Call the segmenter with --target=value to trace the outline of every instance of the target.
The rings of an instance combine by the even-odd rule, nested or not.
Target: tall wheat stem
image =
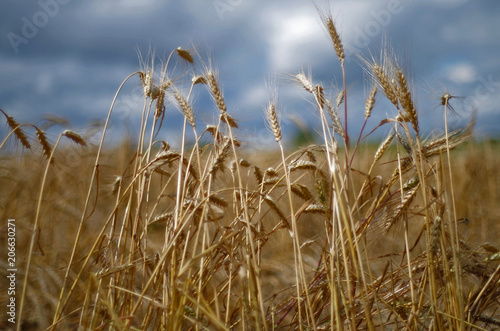
[[[17,330],[20,331],[22,326],[22,316],[24,305],[27,289],[30,269],[33,251],[38,232],[40,231],[38,228],[41,206],[45,185],[52,159],[53,159],[55,151],[63,135],[61,133],[53,147],[49,158],[48,158],[41,184],[40,192],[38,196],[37,208],[36,213],[35,220],[33,226],[33,231],[29,249],[25,273],[22,290],[21,299],[19,307],[18,321],[17,326]]]
[[[125,83],[133,76],[140,72],[134,72],[125,78],[125,79],[121,84],[116,93],[112,102],[104,127],[99,147],[97,152],[96,159],[90,182],[88,191],[78,229],[70,259],[67,267],[58,302],[53,319],[54,324],[59,318],[65,306],[61,307],[62,299],[64,294],[69,273],[74,260],[78,244],[80,240],[84,222],[86,218],[86,215],[94,182],[98,173],[99,161],[103,146],[106,132],[112,112],[118,96]],[[74,289],[74,286],[68,294],[65,304],[67,303],[71,294]]]
[[[449,177],[450,181],[451,197],[452,207],[453,211],[452,234],[455,242],[452,246],[453,259],[454,261],[455,281],[457,286],[456,290],[458,291],[458,307],[460,319],[460,327],[462,330],[465,326],[465,316],[463,300],[462,285],[462,270],[461,263],[459,259],[460,251],[460,240],[458,234],[458,221],[456,209],[454,189],[454,183],[452,173],[452,169],[450,151],[449,137],[448,122],[447,118],[449,97],[445,99],[444,111],[445,121],[445,129],[446,147]]]

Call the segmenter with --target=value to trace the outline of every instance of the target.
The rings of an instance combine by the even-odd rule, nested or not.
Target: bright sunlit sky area
[[[334,95],[342,85],[342,73],[334,50],[322,25],[315,6],[330,9],[346,49],[349,133],[356,138],[364,119],[364,103],[370,87],[360,57],[378,56],[385,40],[404,63],[411,78],[422,130],[427,134],[444,130],[443,111],[439,97],[447,91],[452,95],[461,97],[451,101],[458,115],[448,119],[452,129],[467,124],[475,109],[477,119],[476,136],[498,136],[500,130],[500,2],[496,0],[379,0],[330,0],[328,7],[326,1],[294,0],[251,1],[247,0],[146,0],[142,1],[90,0],[86,1],[56,0],[22,1],[2,1],[0,29],[0,108],[20,122],[42,124],[47,113],[66,118],[73,129],[84,130],[92,121],[105,119],[115,93],[123,79],[140,68],[138,51],[146,58],[149,49],[155,49],[157,64],[167,58],[170,51],[180,46],[187,49],[196,49],[203,61],[217,66],[229,112],[238,120],[240,139],[262,146],[272,143],[273,138],[266,128],[262,109],[274,89],[269,87],[270,76],[278,77],[278,93],[285,139],[290,139],[298,130],[297,124],[319,130],[319,118],[309,96],[291,77],[303,70],[310,75],[315,83],[321,83]],[[139,124],[142,105],[140,81],[136,78],[126,84],[117,101],[110,133],[116,137]],[[203,88],[194,89],[194,109],[200,128],[217,120],[218,112]],[[182,117],[176,108],[168,104],[161,138],[176,145],[181,134]],[[377,103],[368,124],[370,130],[386,117],[395,115],[395,110],[379,93]],[[179,80],[180,87],[187,93],[191,75],[202,72],[201,60],[192,69],[175,58],[176,73],[189,73]],[[391,128],[382,126],[372,137],[379,138]]]

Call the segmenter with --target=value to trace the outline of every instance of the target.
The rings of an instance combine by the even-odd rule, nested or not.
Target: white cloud
[[[242,108],[249,109],[260,109],[265,103],[268,99],[270,95],[270,91],[266,88],[264,83],[260,84],[257,84],[247,89],[242,95],[239,104],[241,104]]]
[[[293,12],[275,11],[270,13],[264,20],[270,22],[267,34],[271,67],[279,71],[287,71],[296,70],[296,67],[305,62],[310,54],[314,53],[320,45],[325,43],[325,35],[318,22],[315,15],[305,10],[297,10]]]
[[[308,5],[291,7],[286,10],[269,8],[263,16],[263,22],[269,22],[264,31],[269,47],[269,55],[271,66],[279,71],[295,71],[301,67],[319,59],[334,56],[333,50],[328,36],[314,6]],[[378,14],[386,8],[369,1],[338,1],[332,9],[332,14],[337,28],[345,47],[349,47],[356,43],[360,33],[369,34],[368,38],[380,38],[392,18],[392,14],[385,18],[388,22],[379,22]],[[372,29],[373,25],[377,25],[376,35],[365,29]],[[369,26],[368,22],[374,23]]]
[[[450,66],[446,69],[446,73],[447,79],[454,83],[459,84],[463,84],[470,83],[476,80],[477,76],[477,72],[476,67],[468,63],[464,62],[460,62]]]

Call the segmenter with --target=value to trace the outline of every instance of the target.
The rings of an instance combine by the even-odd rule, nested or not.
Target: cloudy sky
[[[254,140],[263,145],[272,140],[264,125],[262,107],[269,98],[270,90],[266,83],[272,75],[278,77],[280,102],[285,135],[293,135],[297,123],[304,123],[314,130],[318,123],[318,117],[305,92],[292,81],[291,76],[303,70],[334,93],[341,86],[342,76],[335,53],[320,22],[314,3],[309,0],[185,0],[121,0],[53,0],[25,1],[3,0],[0,18],[0,107],[21,122],[43,123],[44,114],[53,114],[67,118],[72,128],[85,128],[93,120],[103,120],[119,85],[125,77],[139,69],[138,51],[147,56],[149,48],[155,49],[157,61],[165,60],[171,50],[179,47],[196,49],[204,61],[212,61],[218,68],[229,110],[240,123],[240,137],[245,140]],[[364,103],[369,87],[357,54],[367,57],[380,51],[384,37],[389,41],[397,55],[404,60],[412,76],[422,128],[428,133],[440,130],[443,124],[443,115],[438,98],[446,91],[463,98],[455,100],[455,108],[460,116],[451,119],[451,126],[459,126],[468,120],[473,108],[477,109],[477,134],[497,135],[500,130],[500,2],[496,0],[379,0],[330,0],[330,7],[347,51],[348,118],[351,136],[358,133],[363,121]],[[113,121],[113,128],[133,127],[139,122],[142,105],[140,99],[141,89],[137,79],[126,85],[118,101]],[[218,112],[207,97],[206,89],[195,90],[195,112],[200,125],[212,123]],[[182,118],[174,107],[168,107],[163,135],[175,144]],[[374,127],[382,118],[394,115],[394,109],[380,97],[368,126]],[[177,61],[176,67],[185,71],[200,72],[202,68],[200,64],[191,70]],[[327,7],[324,0],[315,2],[321,8]]]

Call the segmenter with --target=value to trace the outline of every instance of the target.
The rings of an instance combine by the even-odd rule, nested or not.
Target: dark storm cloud
[[[103,118],[120,83],[126,76],[139,68],[137,49],[145,55],[151,45],[160,58],[166,58],[171,50],[179,46],[188,47],[195,44],[206,64],[211,58],[218,68],[230,109],[242,120],[243,136],[266,135],[260,110],[270,94],[264,83],[274,71],[284,81],[280,99],[283,103],[285,123],[287,114],[295,114],[314,124],[313,107],[304,99],[308,96],[292,83],[291,75],[303,70],[310,71],[314,80],[328,87],[341,85],[340,67],[313,5],[308,1],[275,0],[266,2],[241,0],[204,1],[200,0],[180,1],[94,1],[43,0],[39,1],[4,1],[0,27],[0,107],[23,121],[38,121],[46,111],[68,117],[77,125],[91,118]],[[442,122],[442,116],[436,108],[438,94],[443,92],[445,86],[456,95],[461,95],[463,108],[478,108],[480,130],[492,132],[499,129],[500,77],[498,53],[500,49],[500,4],[496,1],[432,1],[391,0],[387,1],[331,1],[331,5],[350,58],[347,65],[350,108],[349,120],[353,131],[359,130],[367,86],[356,54],[377,54],[384,35],[410,66],[423,123],[434,129]],[[128,84],[121,105],[123,113],[135,106],[140,93],[138,82]],[[198,90],[198,115],[209,122],[216,115],[203,90]],[[394,113],[384,102],[379,101],[373,115],[372,124]],[[174,126],[178,113],[171,109],[172,120],[166,125]],[[30,30],[30,24],[34,25],[36,32]]]

